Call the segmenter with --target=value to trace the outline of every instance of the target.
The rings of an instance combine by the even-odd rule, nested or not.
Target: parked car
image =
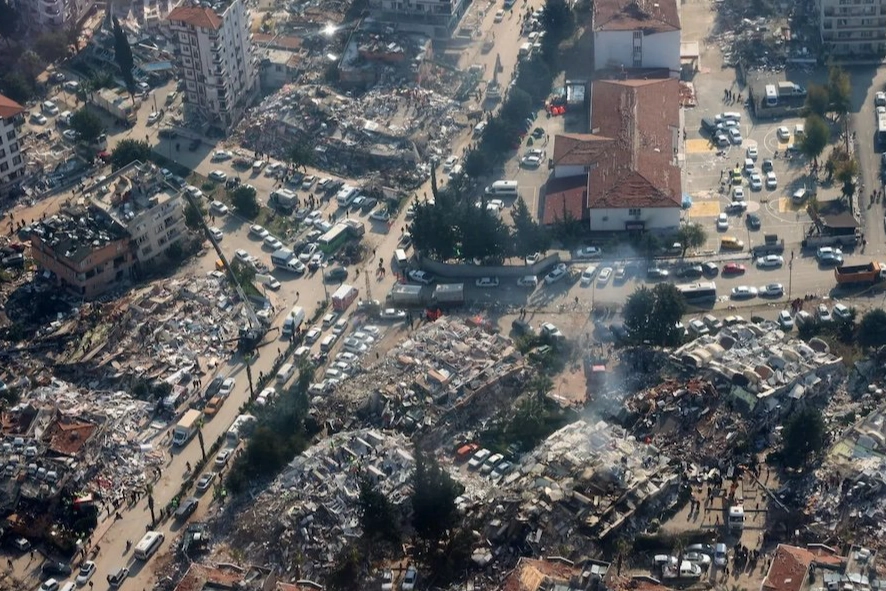
[[[217,475],[215,472],[212,471],[205,473],[201,476],[196,485],[196,490],[200,492],[204,492],[209,489],[212,483]]]
[[[589,265],[581,274],[580,282],[582,286],[590,286],[596,274],[597,268],[595,265]]]
[[[847,320],[851,319],[852,315],[852,311],[848,307],[840,303],[834,305],[832,311],[832,315],[840,320]]]
[[[781,297],[784,293],[784,288],[782,284],[778,283],[772,283],[764,286],[759,289],[759,295],[763,296],[774,297]]]
[[[424,271],[420,270],[412,270],[407,273],[408,279],[417,283],[425,285],[429,285],[435,281],[435,278],[430,274]]]
[[[737,263],[728,263],[723,267],[722,274],[725,275],[735,275],[744,274],[746,270],[745,266],[741,264]]]
[[[647,269],[647,279],[653,280],[666,279],[670,274],[668,270],[657,267],[651,267]]]
[[[220,182],[225,182],[227,178],[227,174],[223,171],[219,170],[213,170],[208,174],[208,178],[215,181]]]
[[[45,575],[59,575],[63,577],[66,577],[72,574],[72,569],[69,564],[59,561],[51,560],[44,563],[41,567],[41,572]]]
[[[819,322],[826,323],[832,322],[833,318],[829,309],[825,304],[821,304],[817,307],[816,314]]]
[[[599,272],[597,280],[597,285],[601,286],[605,286],[611,278],[613,271],[611,267],[605,267]]]
[[[387,308],[382,310],[380,314],[380,318],[386,320],[404,320],[408,314],[403,310],[392,308]]]
[[[227,464],[231,457],[233,453],[233,449],[226,449],[218,453],[214,461],[215,468],[223,468]]]
[[[476,280],[475,285],[480,288],[494,288],[499,286],[499,279],[496,277],[484,277]]]
[[[324,274],[324,280],[327,282],[344,281],[348,275],[348,271],[346,267],[341,266],[337,266],[327,270]]]
[[[784,263],[784,258],[780,255],[768,255],[756,259],[756,263],[757,267],[762,268],[776,268],[781,267]]]
[[[186,520],[196,511],[199,505],[199,500],[195,497],[189,497],[183,500],[175,512],[174,517],[179,520]]]
[[[492,455],[490,451],[486,449],[481,449],[474,454],[474,455],[468,462],[468,469],[473,470],[478,470],[486,460],[488,458]]]
[[[783,330],[791,330],[794,325],[794,321],[789,311],[787,310],[781,310],[776,320]]]
[[[84,561],[79,568],[78,574],[75,580],[76,584],[81,586],[86,585],[97,569],[95,561]]]
[[[732,289],[731,296],[734,299],[748,299],[756,297],[758,295],[758,291],[756,287],[744,286],[738,286]]]
[[[577,250],[573,253],[573,258],[580,259],[586,259],[599,258],[602,254],[602,249],[594,246],[586,246],[588,247],[583,247]]]
[[[544,277],[545,284],[550,285],[556,283],[565,278],[568,273],[568,268],[564,263],[560,263],[550,272]]]

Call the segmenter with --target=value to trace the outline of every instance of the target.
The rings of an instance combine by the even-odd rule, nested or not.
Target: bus
[[[877,115],[877,131],[876,140],[878,145],[881,149],[886,147],[886,113],[881,113]]]
[[[350,236],[350,229],[348,225],[340,222],[336,224],[327,232],[320,237],[318,241],[319,247],[327,255],[334,252],[346,242]]]
[[[717,297],[716,290],[716,286],[714,282],[698,282],[690,284],[677,285],[677,289],[684,297],[689,305],[695,305],[715,302]]]
[[[164,536],[161,532],[153,531],[148,531],[135,547],[134,552],[134,557],[145,562],[157,551],[164,540]]]

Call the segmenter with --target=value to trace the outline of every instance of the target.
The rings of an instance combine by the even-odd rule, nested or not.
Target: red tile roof
[[[175,591],[203,591],[208,585],[215,589],[235,589],[237,585],[243,581],[245,572],[232,568],[214,568],[209,566],[196,563],[192,563],[185,575],[179,582],[175,588]]]
[[[593,31],[631,31],[640,30],[645,34],[679,31],[681,29],[679,13],[676,0],[596,0],[593,4]]]
[[[44,438],[48,438],[50,450],[61,455],[76,456],[93,435],[97,428],[95,424],[66,417],[59,417],[49,428]]]
[[[166,20],[185,23],[195,27],[218,30],[222,25],[222,20],[220,16],[216,14],[214,10],[205,7],[189,6],[179,6],[169,13]]]
[[[799,591],[803,587],[811,565],[815,558],[814,554],[806,549],[782,544],[778,546],[767,574],[760,588],[764,591]]]
[[[284,36],[256,33],[253,38],[254,43],[268,47],[286,50],[295,51],[299,50],[302,45],[302,38],[294,36]]]
[[[600,155],[610,148],[612,143],[612,139],[590,134],[573,134],[569,135],[559,135],[555,136],[553,159],[554,166],[563,165],[586,165],[590,162],[596,162]]]
[[[548,560],[521,558],[516,568],[512,571],[504,582],[501,591],[538,591],[548,579],[568,584],[571,578],[580,574],[580,570],[561,562]]]
[[[588,219],[587,200],[587,175],[581,175],[562,178],[550,178],[543,190],[542,224],[552,224],[564,218],[564,211],[577,220],[584,220]]]
[[[10,119],[25,111],[24,107],[11,99],[0,94],[0,118],[5,119]]]

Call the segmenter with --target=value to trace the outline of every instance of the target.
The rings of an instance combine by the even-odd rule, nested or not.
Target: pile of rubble
[[[340,549],[348,540],[358,538],[361,534],[358,512],[359,488],[362,477],[368,477],[393,504],[398,505],[408,498],[414,461],[409,440],[401,434],[364,429],[336,434],[315,445],[294,459],[283,473],[245,509],[230,508],[222,525],[231,531],[215,537],[227,539],[231,547],[242,548],[250,562],[267,565],[276,564],[286,568],[299,556],[302,562],[302,575],[310,578],[332,566]]]

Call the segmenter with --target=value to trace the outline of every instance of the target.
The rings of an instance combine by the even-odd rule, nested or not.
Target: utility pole
[[[794,256],[794,252],[792,249],[791,253],[791,257],[789,263],[789,287],[788,296],[789,300],[791,299],[792,289],[792,276]]]

